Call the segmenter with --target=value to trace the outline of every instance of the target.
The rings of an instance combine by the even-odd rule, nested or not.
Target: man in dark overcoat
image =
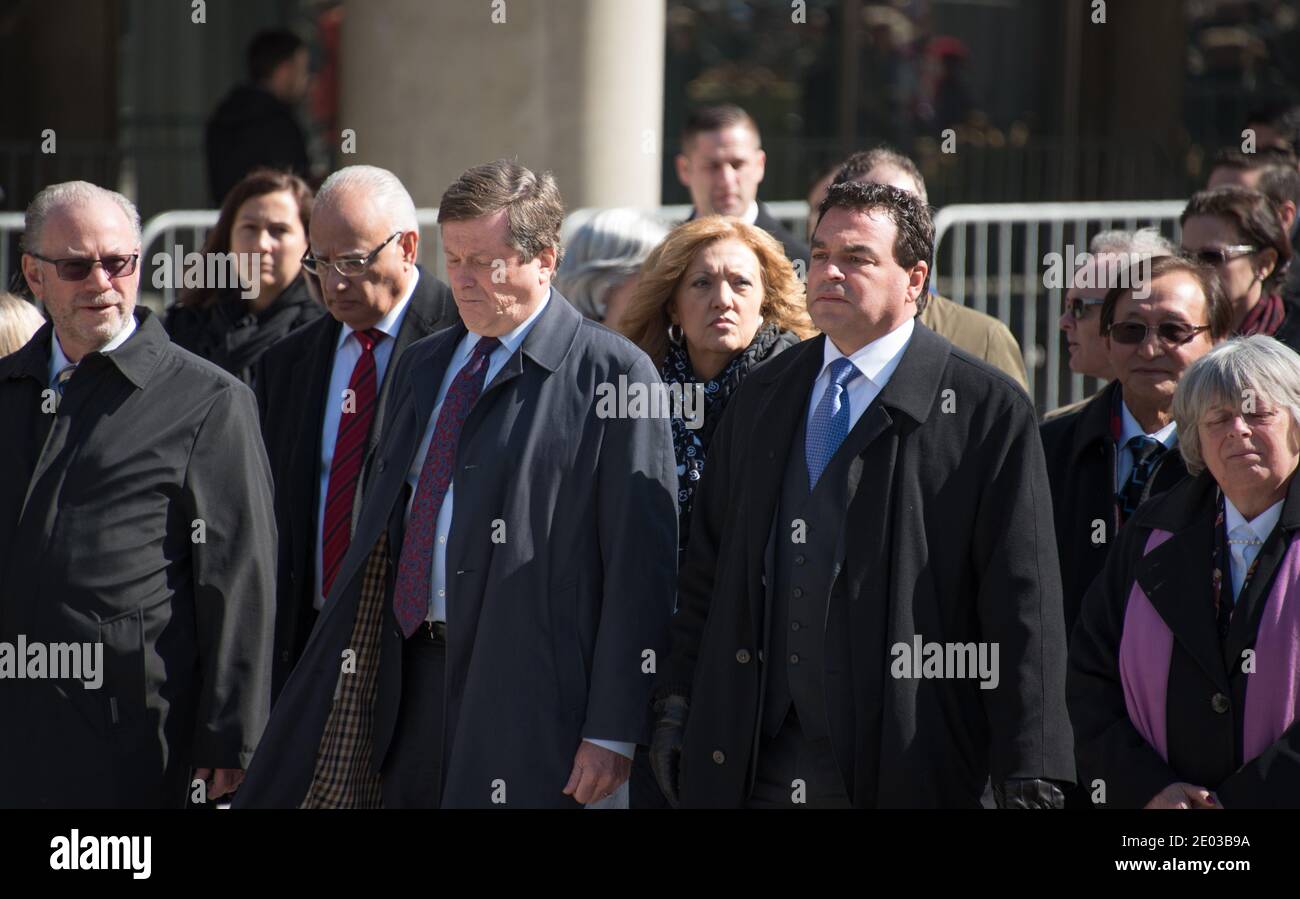
[[[276,543],[269,471],[252,392],[236,378],[171,343],[156,316],[136,304],[141,246],[138,213],[125,197],[85,182],[70,182],[43,189],[27,211],[22,272],[53,318],[24,348],[0,361],[0,472],[0,793],[0,807],[183,807],[187,798],[211,802],[238,786],[268,716]],[[2,658],[25,645],[22,674]],[[55,658],[79,663],[80,672],[51,664]],[[33,667],[42,654],[48,667]]]
[[[652,362],[629,341],[582,317],[550,284],[557,261],[562,208],[553,178],[503,160],[469,170],[445,193],[439,207],[449,279],[463,323],[418,342],[398,361],[374,470],[352,542],[300,664],[290,676],[236,805],[254,807],[576,807],[606,799],[628,779],[635,744],[649,742],[649,692],[665,651],[673,599],[676,545],[675,462],[668,419],[635,413],[632,404],[598,402],[612,390],[659,384]]]
[[[650,756],[665,793],[685,807],[978,807],[989,782],[998,806],[1058,808],[1073,770],[1071,734],[1064,703],[1065,644],[1048,487],[1033,405],[1011,378],[957,349],[913,319],[925,296],[934,233],[928,210],[914,195],[888,185],[850,182],[831,188],[814,235],[808,294],[812,320],[824,333],[759,368],[740,390],[719,426],[680,578],[671,654],[656,688],[658,721]]]

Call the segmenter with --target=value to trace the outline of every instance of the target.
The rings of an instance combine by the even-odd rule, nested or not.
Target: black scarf
[[[787,345],[776,323],[770,322],[760,328],[748,347],[731,360],[717,376],[703,383],[703,418],[701,428],[689,429],[683,416],[673,416],[671,423],[679,483],[679,548],[684,550],[689,536],[688,527],[694,492],[701,477],[708,446],[728,400],[752,368]],[[684,344],[670,341],[661,368],[661,376],[665,384],[681,383],[684,390],[699,382],[692,368],[688,352]]]

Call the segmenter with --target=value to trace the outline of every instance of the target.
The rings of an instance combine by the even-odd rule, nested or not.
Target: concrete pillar
[[[652,207],[659,204],[665,16],[664,0],[345,0],[342,26],[339,127],[356,131],[355,154],[337,156],[340,165],[365,162],[391,169],[405,182],[418,206],[435,206],[446,187],[467,167],[499,157],[512,157],[532,169],[554,171],[568,210],[591,205]]]

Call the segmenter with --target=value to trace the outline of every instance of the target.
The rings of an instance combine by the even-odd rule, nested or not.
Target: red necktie
[[[377,387],[376,366],[373,351],[375,345],[386,335],[376,328],[352,334],[362,348],[362,353],[355,365],[348,385],[350,402],[345,404],[339,422],[327,490],[322,536],[322,573],[321,596],[327,597],[350,543],[353,502],[364,457],[364,451],[374,413]]]
[[[441,407],[421,471],[403,540],[394,595],[394,609],[397,620],[407,638],[411,636],[427,616],[430,598],[434,534],[438,514],[451,482],[461,431],[470,411],[483,390],[490,353],[501,343],[495,337],[483,337],[476,343],[470,358],[455,376]]]

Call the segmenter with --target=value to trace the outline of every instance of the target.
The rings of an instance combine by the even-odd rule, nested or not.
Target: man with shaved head
[[[157,318],[137,304],[141,239],[138,213],[126,197],[85,182],[67,182],[41,190],[26,212],[22,267],[27,283],[52,318],[21,350],[0,361],[0,419],[7,433],[0,443],[0,513],[0,717],[7,736],[0,744],[0,807],[175,807],[217,799],[237,787],[267,719],[276,540],[269,468],[258,432],[255,399],[247,387],[217,367],[172,344]]]

